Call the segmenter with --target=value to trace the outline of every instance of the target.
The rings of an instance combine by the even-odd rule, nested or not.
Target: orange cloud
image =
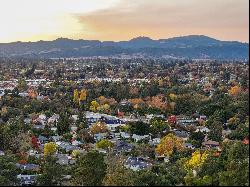
[[[135,1],[129,0],[123,0],[121,3],[114,7],[100,10],[86,14],[79,14],[75,15],[79,22],[85,25],[92,32],[87,33],[85,37],[93,39],[112,40],[126,40],[136,36],[145,35],[154,38],[166,38],[179,35],[202,34],[225,40],[232,40],[249,41],[249,20],[248,15],[249,13],[247,0],[211,0],[207,1],[193,0],[184,1],[182,0],[157,0],[153,1],[149,0],[139,0]]]

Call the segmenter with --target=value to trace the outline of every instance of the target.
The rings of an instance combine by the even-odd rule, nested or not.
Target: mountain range
[[[96,56],[113,57],[120,57],[125,55],[141,57],[168,58],[177,58],[200,59],[246,60],[249,60],[249,44],[235,41],[222,41],[203,35],[188,35],[190,36],[177,37],[165,39],[154,40],[148,37],[139,37],[126,41],[122,41],[116,42],[112,41],[86,40],[74,40],[65,38],[61,38],[51,41],[23,42],[0,43],[0,57],[37,57],[42,58],[83,57],[92,57]]]

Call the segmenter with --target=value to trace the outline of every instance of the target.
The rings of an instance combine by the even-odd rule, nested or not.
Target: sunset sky
[[[117,41],[126,40],[139,36],[147,36],[154,39],[167,38],[177,36],[192,35],[196,34],[208,36],[223,40],[234,40],[248,42],[249,38],[249,0],[0,0],[0,42],[26,41],[53,40],[59,37],[65,37],[75,39],[84,39],[113,40]]]

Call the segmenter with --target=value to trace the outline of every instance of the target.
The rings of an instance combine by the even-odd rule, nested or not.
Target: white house
[[[134,141],[138,142],[138,141],[151,137],[148,135],[142,135],[144,136],[133,134],[132,137],[134,140]]]

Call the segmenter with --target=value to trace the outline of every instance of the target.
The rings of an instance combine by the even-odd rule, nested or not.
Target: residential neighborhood
[[[249,67],[248,62],[202,62],[193,60],[185,61],[181,60],[143,59],[53,59],[36,62],[26,59],[1,59],[0,68],[0,104],[1,108],[0,125],[0,169],[0,184],[25,185],[105,185],[114,184],[117,178],[123,181],[120,185],[169,185],[224,184],[232,172],[237,176],[239,171],[248,170],[249,148],[249,73]],[[247,183],[246,176],[239,176],[243,184]],[[236,170],[231,170],[227,164],[235,164]],[[3,171],[8,168],[10,172],[7,176]]]

